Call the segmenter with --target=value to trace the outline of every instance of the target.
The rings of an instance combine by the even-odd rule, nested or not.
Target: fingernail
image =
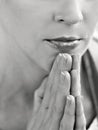
[[[61,72],[60,77],[61,84],[62,83],[64,83],[66,74],[65,70],[64,72]]]
[[[62,73],[61,71],[60,78],[60,84],[64,86],[65,86],[65,89],[67,92],[67,88],[69,90],[68,88],[70,88],[70,76],[69,72],[65,71],[63,71]]]
[[[67,98],[67,105],[69,106],[73,105],[74,101],[74,97],[72,95],[68,95]]]
[[[67,102],[65,108],[65,113],[66,111],[69,115],[74,116],[75,112],[75,99],[72,95],[68,95],[67,98]]]
[[[65,71],[69,71],[71,68],[71,57],[67,54],[61,54],[63,55],[62,58],[62,66],[61,66],[63,70],[61,71],[67,70]]]

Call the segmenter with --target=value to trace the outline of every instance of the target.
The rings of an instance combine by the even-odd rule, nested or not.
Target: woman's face
[[[59,52],[63,53],[76,54],[83,54],[87,48],[88,44],[88,42],[90,39],[92,35],[96,25],[98,18],[98,0],[5,0],[6,6],[6,12],[7,16],[6,17],[5,24],[9,32],[16,42],[16,43],[21,50],[33,60],[41,67],[46,70],[49,70],[49,68],[52,62],[55,58],[56,56]],[[7,20],[7,25],[6,23]]]

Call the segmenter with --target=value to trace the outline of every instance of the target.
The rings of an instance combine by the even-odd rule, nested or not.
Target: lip
[[[58,42],[72,42],[76,40],[80,40],[83,39],[77,36],[64,36],[66,37],[62,36],[64,37],[59,37],[50,39],[46,39],[48,40]]]
[[[47,42],[51,47],[56,49],[60,51],[58,52],[64,53],[74,50],[76,48],[81,44],[82,44],[84,39],[78,36],[68,36],[64,37],[60,37],[49,39],[45,39],[46,42],[47,40]]]

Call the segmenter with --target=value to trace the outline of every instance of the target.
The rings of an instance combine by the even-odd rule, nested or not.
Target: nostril
[[[64,20],[63,19],[59,19],[58,22],[64,22]]]
[[[63,16],[63,14],[61,15],[56,15],[54,19],[55,19],[56,22],[60,23],[64,23],[69,25],[74,24],[80,23],[83,19],[83,18],[82,14],[80,17],[80,13],[77,17],[77,15],[65,16]]]
[[[84,18],[83,16],[83,12],[81,11],[79,7],[75,8],[77,9],[73,8],[69,8],[64,11],[61,11],[57,12],[59,11],[55,12],[55,13],[53,17],[53,18],[55,22],[69,24],[67,25],[76,24],[82,22]]]
[[[62,15],[57,15],[55,16],[54,17],[55,21],[58,22],[64,22],[64,19]]]

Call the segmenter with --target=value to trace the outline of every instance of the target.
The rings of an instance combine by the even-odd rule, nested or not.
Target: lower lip
[[[78,47],[79,47],[80,44],[82,44],[83,40],[81,40],[79,41],[72,42],[66,43],[62,43],[61,45],[57,45],[52,42],[48,42],[47,40],[47,42],[49,45],[50,46],[55,49],[58,50],[60,51],[58,52],[64,53],[72,51]]]

